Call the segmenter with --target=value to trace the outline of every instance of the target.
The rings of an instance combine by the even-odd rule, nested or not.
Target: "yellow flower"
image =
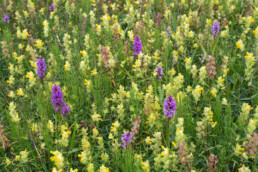
[[[91,74],[92,76],[97,75],[97,70],[95,69],[91,71]]]
[[[81,53],[83,57],[84,55],[85,57],[86,53],[85,51],[80,51],[80,55]]]
[[[211,19],[206,19],[206,23],[209,25],[211,25],[212,22]]]
[[[54,151],[51,151],[49,152],[55,156],[50,157],[50,160],[55,162],[55,164],[59,170],[61,168],[64,166],[64,161],[63,163],[64,159],[62,155],[63,154],[58,151],[52,152]]]
[[[101,115],[95,113],[95,114],[92,115],[92,120],[95,121],[102,121],[101,116]]]
[[[6,161],[5,161],[7,165],[7,166],[11,164],[12,163],[9,158],[6,158]]]
[[[254,31],[253,29],[253,33],[256,38],[258,35],[258,26]]]
[[[37,41],[36,39],[35,47],[40,48],[45,44],[41,41],[43,40],[38,39]]]
[[[50,78],[51,76],[51,72],[48,72],[46,76],[46,78]]]
[[[173,53],[173,55],[177,56],[178,54],[178,52],[174,50]]]
[[[109,168],[106,168],[103,164],[100,168],[100,172],[109,172]]]
[[[216,97],[217,91],[217,89],[216,88],[212,88],[211,93],[214,97]]]
[[[200,95],[203,89],[203,87],[201,87],[198,91]]]
[[[221,83],[223,83],[225,79],[221,78],[219,78],[218,82]]]
[[[24,94],[22,87],[21,89],[20,87],[17,91],[17,95],[23,96]]]
[[[240,48],[241,46],[240,42],[236,42],[237,48]]]
[[[30,78],[31,76],[31,72],[27,72],[26,77],[26,78]]]
[[[147,172],[151,171],[150,170],[150,168],[149,161],[144,161],[146,162],[141,162],[142,169]]]
[[[74,171],[71,167],[70,170],[70,172],[78,172],[78,169],[74,169]]]
[[[236,44],[237,48],[239,48],[242,52],[244,49],[244,45],[242,40],[240,40],[236,42]]]
[[[84,85],[87,85],[88,84],[88,80],[86,78],[84,81]]]
[[[70,71],[71,67],[70,63],[68,62],[70,61],[66,61],[64,67],[65,71]]]

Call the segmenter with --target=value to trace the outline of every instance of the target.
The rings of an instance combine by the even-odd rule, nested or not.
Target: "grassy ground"
[[[137,1],[77,0],[16,1],[2,0],[0,8],[0,130],[0,171],[133,171],[257,171],[257,142],[258,98],[257,94],[258,16],[257,2],[250,0],[180,0],[141,0]],[[59,111],[53,104],[54,85],[60,86],[62,97]],[[40,56],[44,59],[47,69],[42,71],[39,64]],[[62,111],[66,106],[68,110],[66,114]],[[42,78],[38,78],[40,73],[44,74]],[[167,110],[172,117],[166,116]],[[159,67],[162,71],[156,71]]]

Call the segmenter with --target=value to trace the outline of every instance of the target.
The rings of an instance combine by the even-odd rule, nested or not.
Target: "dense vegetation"
[[[248,0],[122,0],[23,0],[1,0],[0,5],[0,148],[0,171],[92,171],[104,172],[113,171],[193,171],[239,171],[243,172],[256,171],[258,142],[257,123],[258,119],[257,72],[258,40],[258,1]]]

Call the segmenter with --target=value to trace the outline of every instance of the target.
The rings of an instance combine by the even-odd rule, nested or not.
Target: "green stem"
[[[58,123],[60,131],[61,133],[61,129],[62,119],[61,113],[58,113]]]
[[[44,86],[44,82],[43,78],[41,78],[41,82],[43,87],[43,92],[45,90]]]
[[[167,121],[167,126],[166,139],[167,147],[169,147],[169,119],[170,121],[169,117]]]
[[[214,55],[214,52],[218,42],[219,38],[217,39],[215,39],[215,44],[212,51],[212,55]]]

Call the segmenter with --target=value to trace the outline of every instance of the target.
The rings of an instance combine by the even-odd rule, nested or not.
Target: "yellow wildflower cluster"
[[[14,103],[15,102],[11,102],[9,106],[9,111],[12,121],[18,123],[20,120],[18,113],[17,111],[16,113],[16,107]]]
[[[57,169],[61,170],[64,166],[65,165],[64,161],[64,157],[63,157],[62,153],[56,150],[57,151],[52,152],[54,151],[50,151],[51,155],[52,153],[53,155],[51,158],[50,156],[50,160],[54,162],[56,167],[57,167]]]
[[[71,133],[70,129],[69,131],[68,128],[68,127],[64,125],[61,125],[61,134],[62,136],[60,140],[59,141],[62,146],[67,147],[69,143],[69,139],[68,141],[69,136]]]

